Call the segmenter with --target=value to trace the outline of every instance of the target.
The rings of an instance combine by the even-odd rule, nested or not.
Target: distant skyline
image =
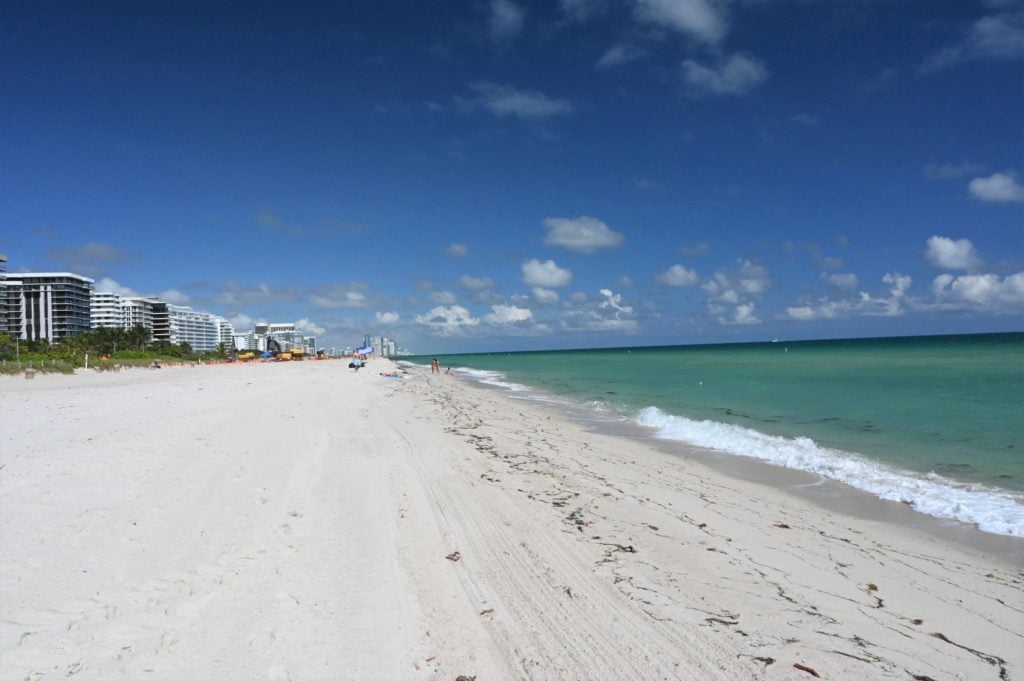
[[[0,2],[0,247],[11,271],[70,271],[96,279],[96,289],[148,296],[222,315],[243,331],[260,321],[291,322],[325,346],[354,345],[367,333],[392,337],[420,353],[1024,331],[1024,0],[598,0],[403,2],[41,2]]]

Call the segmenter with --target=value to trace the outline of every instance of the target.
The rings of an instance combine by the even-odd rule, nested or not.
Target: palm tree
[[[145,349],[150,340],[150,332],[143,324],[137,324],[126,332],[126,339],[128,344],[135,349],[140,351]]]

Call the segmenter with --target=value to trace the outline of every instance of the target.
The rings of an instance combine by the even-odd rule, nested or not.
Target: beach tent
[[[357,349],[356,352],[357,354],[366,355],[373,353],[373,348],[366,346]]]
[[[271,352],[263,351],[260,356],[263,358],[268,358],[273,356]]]

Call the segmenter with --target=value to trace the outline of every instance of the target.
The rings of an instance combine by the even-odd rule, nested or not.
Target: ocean
[[[1024,333],[970,335],[524,352],[441,355],[439,360],[462,376],[507,391],[511,397],[543,401],[555,400],[592,413],[595,419],[627,420],[649,429],[654,436],[809,472],[847,484],[883,499],[903,502],[923,513],[976,525],[982,531],[1024,537]],[[429,364],[429,358],[409,357],[414,364]]]

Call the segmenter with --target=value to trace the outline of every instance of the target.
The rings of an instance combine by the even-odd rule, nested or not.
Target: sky
[[[11,271],[70,271],[96,279],[96,289],[151,296],[228,317],[241,333],[260,321],[295,323],[326,347],[358,344],[365,334],[389,336],[418,354],[1012,331],[1024,331],[1024,0],[447,0],[443,2],[27,2],[0,1],[0,248]]]

